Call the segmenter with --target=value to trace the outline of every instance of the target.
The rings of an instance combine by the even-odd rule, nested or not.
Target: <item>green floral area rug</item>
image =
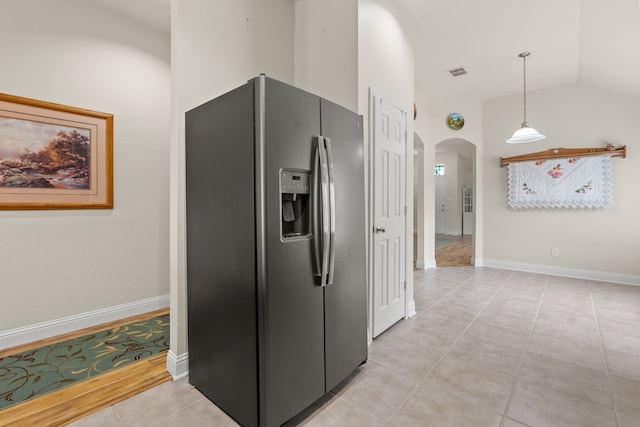
[[[169,314],[166,314],[76,338],[0,358],[0,410],[59,389],[163,352],[169,349]]]

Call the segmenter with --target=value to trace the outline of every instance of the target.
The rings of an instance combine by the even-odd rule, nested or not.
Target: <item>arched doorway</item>
[[[476,145],[464,139],[454,138],[444,140],[435,145],[434,192],[434,229],[435,261],[437,267],[469,266],[474,264],[475,205],[476,171]]]

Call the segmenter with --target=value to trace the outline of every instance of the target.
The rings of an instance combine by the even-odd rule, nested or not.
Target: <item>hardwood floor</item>
[[[455,241],[435,248],[435,253],[436,263],[437,267],[466,266],[471,266],[472,246],[472,236],[468,235],[457,236],[441,235],[436,235],[436,238],[445,238],[450,239],[455,238]]]
[[[436,234],[436,239],[456,239],[452,243],[446,244],[435,248],[436,267],[465,266],[471,266],[472,248],[472,236],[470,235],[455,236],[440,234]],[[417,241],[417,236],[414,232],[413,270],[416,270],[417,255],[415,246]]]
[[[61,389],[59,390],[0,411],[0,425],[5,426],[61,426],[121,401],[164,382],[171,380],[171,376],[166,370],[166,352],[159,354],[132,364]],[[168,313],[168,308],[128,318],[25,345],[0,351],[0,357],[77,337],[117,326]]]

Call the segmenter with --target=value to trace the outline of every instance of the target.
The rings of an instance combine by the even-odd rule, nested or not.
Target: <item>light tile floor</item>
[[[416,316],[399,322],[374,341],[369,348],[369,360],[347,381],[289,425],[322,426],[457,426],[554,426],[640,427],[640,287],[486,268],[461,267],[432,269],[414,272]],[[234,422],[183,379],[159,386],[72,424],[74,426],[237,426]]]

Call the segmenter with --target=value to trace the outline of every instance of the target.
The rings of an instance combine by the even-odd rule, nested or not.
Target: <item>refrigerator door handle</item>
[[[322,267],[321,286],[326,286],[327,284],[330,249],[330,214],[329,210],[330,206],[329,193],[329,177],[327,157],[327,151],[325,146],[323,137],[319,137],[321,174],[320,178],[321,182],[322,216]]]
[[[330,208],[329,185],[329,171],[327,159],[327,151],[324,142],[324,138],[318,135],[317,140],[320,178],[319,180],[320,196],[320,209],[321,239],[320,250],[322,254],[320,265],[320,286],[325,287],[327,283],[329,268],[330,242],[331,237],[330,228]],[[313,226],[317,228],[318,222]]]
[[[315,276],[322,276],[322,266],[320,257],[321,251],[320,206],[319,191],[320,193],[319,181],[320,167],[320,150],[318,138],[315,138],[313,146],[313,153],[312,187],[312,205],[313,249]]]
[[[327,285],[333,284],[335,264],[335,239],[336,229],[335,188],[333,166],[333,158],[330,138],[324,138],[327,157],[327,166],[329,183],[328,187],[329,193],[329,232],[330,236],[329,241],[328,270]]]

